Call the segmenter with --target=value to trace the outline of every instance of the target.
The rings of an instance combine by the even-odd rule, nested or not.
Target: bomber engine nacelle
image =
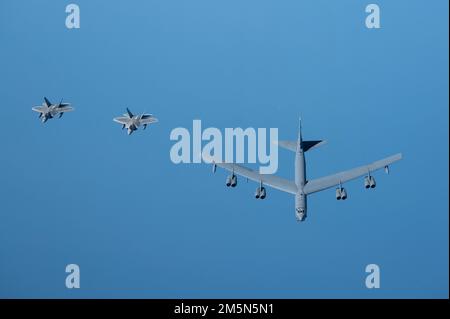
[[[347,199],[347,193],[345,189],[346,188],[341,187],[337,187],[339,188],[336,188],[336,199],[338,200],[342,200],[340,199],[344,200]]]
[[[260,199],[265,199],[266,197],[266,189],[263,187],[262,186],[260,193]]]
[[[230,187],[231,183],[231,176],[227,176],[226,181],[226,186],[229,187]]]
[[[232,186],[230,187],[236,187],[237,183],[237,176],[235,175],[229,175],[228,177],[227,175],[226,182],[226,186],[228,187]]]
[[[231,179],[231,187],[236,187],[237,185],[237,176],[235,175],[233,175]]]
[[[255,198],[258,199],[265,199],[266,197],[266,189],[263,187],[258,187],[255,192]]]
[[[375,188],[376,186],[376,182],[373,176],[369,175],[370,176],[366,176],[364,180],[364,187],[367,189],[371,188]]]
[[[369,180],[370,184],[371,189],[372,188],[375,188],[376,186],[376,182],[373,176],[370,176]]]
[[[370,183],[369,178],[367,175],[364,179],[364,186],[366,189],[370,188]]]

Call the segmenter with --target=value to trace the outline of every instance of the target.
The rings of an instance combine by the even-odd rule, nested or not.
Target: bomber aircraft
[[[305,153],[310,150],[315,149],[326,142],[322,140],[303,140],[300,121],[298,137],[297,141],[278,141],[278,145],[295,153],[295,171],[294,180],[288,180],[274,175],[266,174],[261,174],[256,171],[234,163],[219,162],[215,161],[211,158],[208,159],[213,165],[213,173],[218,166],[232,173],[226,179],[226,187],[235,187],[237,184],[237,174],[260,184],[255,191],[255,199],[264,199],[267,195],[265,185],[291,194],[295,196],[295,213],[297,221],[304,221],[307,216],[307,197],[314,193],[336,186],[336,200],[347,200],[347,192],[343,186],[344,183],[362,176],[364,176],[364,187],[367,189],[376,188],[376,183],[373,173],[378,170],[383,168],[388,175],[389,171],[389,165],[402,159],[402,154],[398,153],[372,163],[324,177],[315,179],[306,179],[306,172]]]

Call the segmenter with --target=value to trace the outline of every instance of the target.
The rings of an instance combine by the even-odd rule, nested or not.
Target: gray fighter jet
[[[319,140],[303,140],[301,130],[301,121],[297,141],[279,141],[278,145],[295,153],[295,175],[293,181],[278,177],[274,175],[260,174],[256,171],[234,163],[214,162],[211,158],[210,160],[213,164],[213,172],[215,172],[217,166],[225,169],[231,172],[226,181],[226,187],[235,187],[237,184],[237,174],[260,184],[255,191],[255,198],[260,199],[266,198],[267,191],[264,186],[268,186],[295,195],[295,214],[298,221],[304,221],[307,216],[307,197],[314,193],[336,186],[336,200],[346,200],[348,195],[343,185],[344,183],[364,175],[364,187],[367,189],[376,188],[376,182],[373,173],[379,169],[384,168],[386,173],[389,173],[389,165],[401,159],[403,154],[399,153],[372,163],[324,177],[316,179],[306,179],[306,173],[305,152],[316,148],[325,143],[325,141]]]
[[[134,131],[138,129],[141,125],[146,129],[147,125],[158,122],[158,119],[152,116],[154,115],[150,114],[147,114],[135,115],[134,116],[128,108],[126,108],[127,113],[124,114],[124,116],[117,117],[113,119],[116,123],[122,124],[122,129],[128,128],[127,129],[128,135],[132,134],[133,132]]]
[[[49,119],[51,119],[58,115],[60,116],[57,118],[61,118],[65,112],[69,112],[74,110],[74,108],[70,106],[70,103],[65,103],[61,102],[57,104],[53,104],[45,97],[44,96],[44,101],[42,105],[43,106],[36,106],[32,108],[32,110],[39,113],[39,118],[41,119],[42,123],[44,123]]]

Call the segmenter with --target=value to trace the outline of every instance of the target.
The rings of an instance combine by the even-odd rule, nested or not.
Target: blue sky
[[[65,29],[65,1],[0,1],[0,91],[3,120],[0,130],[0,297],[136,297],[140,298],[197,297],[347,298],[448,297],[449,152],[448,147],[448,1],[376,1],[381,9],[381,30],[367,30],[364,23],[368,1],[255,1],[127,1],[117,2],[77,0],[81,10],[81,29]],[[347,184],[348,201],[335,201],[333,189],[309,197],[309,217],[305,223],[295,222],[293,196],[270,189],[266,201],[253,200],[254,183],[241,181],[236,189],[225,188],[225,171],[212,175],[209,165],[174,165],[169,158],[171,129],[181,127],[191,128],[193,119],[201,119],[204,127],[277,127],[281,139],[295,139],[299,114],[303,117],[304,138],[329,140],[327,146],[307,153],[308,178],[318,177],[366,163],[400,151],[405,159],[391,167],[391,175],[376,173],[378,188],[366,192],[360,179]],[[111,120],[129,106],[133,112],[152,112],[161,122],[129,137]],[[30,108],[41,103],[44,95],[54,102],[62,98],[73,103],[77,111],[42,125]],[[65,289],[65,265],[76,262],[81,267],[81,290]],[[365,265],[375,263],[381,267],[381,289],[365,289]],[[293,178],[293,154],[280,149],[278,176]]]

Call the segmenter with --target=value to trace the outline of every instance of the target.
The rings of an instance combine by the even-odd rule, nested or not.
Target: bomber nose
[[[296,209],[296,214],[298,222],[299,221],[304,221],[306,218],[306,214],[304,209]]]

